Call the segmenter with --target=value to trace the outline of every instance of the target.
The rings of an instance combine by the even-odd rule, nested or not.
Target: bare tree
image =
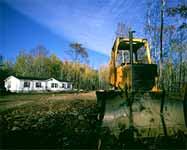
[[[162,48],[164,48],[162,46],[163,42],[162,44],[163,38],[163,30],[164,16],[164,12],[165,0],[161,0],[162,4],[161,11],[161,16],[160,31],[160,77],[161,85],[163,88],[162,82],[163,84],[162,80],[163,82],[163,72],[162,74],[163,70],[163,52]]]
[[[129,32],[131,28],[127,25],[126,26],[123,22],[119,22],[117,26],[116,35],[118,37],[128,37],[128,32]]]
[[[78,70],[80,63],[85,61],[86,62],[87,62],[88,56],[88,54],[85,48],[81,46],[83,45],[79,43],[72,43],[69,45],[71,49],[65,52],[70,56],[70,58],[74,63],[74,84],[77,89],[78,87],[78,91],[79,91],[80,85],[80,72],[81,74],[80,70]]]
[[[83,44],[77,43],[72,43],[69,45],[71,49],[70,49],[67,51],[66,52],[69,56],[72,61],[78,63],[80,63],[87,60],[85,59],[88,59],[88,54],[86,50],[82,45]]]

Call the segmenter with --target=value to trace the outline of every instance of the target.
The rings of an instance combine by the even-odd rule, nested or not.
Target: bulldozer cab
[[[133,63],[138,64],[146,64],[150,63],[148,61],[146,50],[146,47],[145,47],[143,42],[133,42]],[[130,51],[129,42],[127,38],[126,40],[123,41],[125,42],[121,42],[118,47],[117,56],[117,62],[116,60],[117,66],[127,65],[125,64],[130,64]]]
[[[131,63],[130,60],[131,59],[130,56],[131,51],[130,44],[132,42],[132,52],[133,58],[132,56],[133,62],[134,63],[141,63],[152,64],[152,61],[150,55],[149,45],[147,39],[137,38],[132,39],[132,41],[131,42],[129,38],[127,38],[117,37],[114,43],[112,50],[112,55],[110,56],[113,56],[117,58],[117,62],[118,64],[121,60],[122,66],[124,62],[125,63],[129,64]],[[113,58],[111,58],[111,61],[115,59]]]
[[[127,38],[117,37],[114,43],[111,54],[110,65],[110,73],[109,78],[110,84],[113,88],[117,89],[121,89],[123,90],[127,88],[129,90],[151,90],[155,88],[155,79],[157,76],[157,65],[153,64],[151,59],[148,41],[146,39],[138,38],[130,38],[132,37]]]

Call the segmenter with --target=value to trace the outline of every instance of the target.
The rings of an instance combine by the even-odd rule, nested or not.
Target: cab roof
[[[130,50],[130,42],[129,38],[120,38],[118,48],[118,50]],[[133,38],[133,51],[136,51],[143,46],[144,46],[145,42],[147,42],[147,39],[139,38]],[[116,38],[114,45],[115,45],[117,39]]]

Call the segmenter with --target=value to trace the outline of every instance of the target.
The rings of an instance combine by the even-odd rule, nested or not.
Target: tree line
[[[88,62],[89,58],[88,54],[85,48],[81,44],[77,43],[70,44],[70,49],[65,52],[72,58],[67,61],[63,61],[54,54],[49,54],[49,50],[48,50],[43,46],[38,46],[30,51],[29,52],[25,50],[21,50],[16,58],[15,62],[7,61],[3,60],[1,55],[1,64],[0,68],[2,80],[11,75],[26,77],[50,78],[52,77],[61,80],[65,81],[69,81],[73,83],[73,88],[79,90],[81,89],[86,90],[93,90],[107,88],[108,82],[108,67],[103,65],[98,69],[91,68]]]

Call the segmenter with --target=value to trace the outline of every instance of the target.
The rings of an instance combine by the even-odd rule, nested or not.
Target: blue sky
[[[73,42],[78,42],[83,44],[83,46],[89,49],[90,61],[90,65],[97,68],[100,64],[108,64],[108,60],[115,36],[116,29],[118,22],[123,22],[136,31],[136,37],[144,37],[145,10],[146,0],[70,0],[0,0],[0,47],[0,52],[3,53],[4,57],[8,59],[15,59],[15,57],[18,53],[20,49],[25,49],[29,50],[41,44],[50,50],[51,53],[54,53],[63,60],[66,57],[63,51],[69,49],[68,45]]]
[[[138,1],[116,0],[3,0],[12,7],[18,11],[23,14],[45,27],[52,32],[63,38],[65,38],[71,41],[76,41],[81,43],[87,47],[91,49],[105,54],[109,54],[115,35],[116,27],[118,22],[122,21],[136,28],[143,28],[144,18],[144,10],[146,10],[141,7],[145,5],[145,1],[141,1],[136,3]],[[141,33],[142,31],[138,32]]]

